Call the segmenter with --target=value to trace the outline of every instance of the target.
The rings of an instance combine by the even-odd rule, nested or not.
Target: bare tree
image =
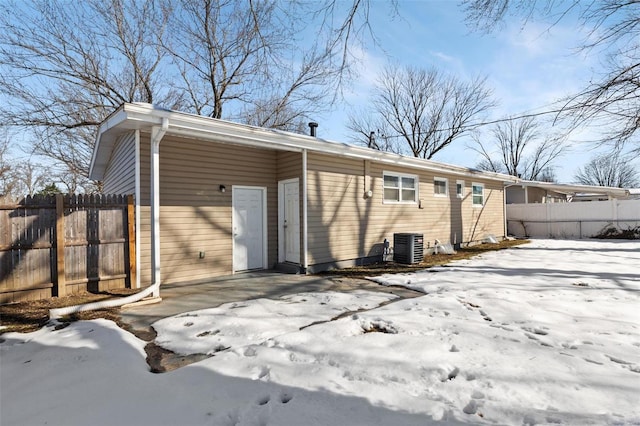
[[[14,193],[15,181],[13,180],[12,167],[10,160],[8,157],[8,148],[9,144],[8,139],[2,139],[0,142],[0,198],[9,196]]]
[[[382,151],[391,152],[399,154],[403,154],[403,147],[398,138],[389,136],[392,132],[384,119],[372,111],[361,110],[361,111],[350,114],[348,118],[347,127],[353,134],[352,141],[357,144],[366,146],[366,147]]]
[[[353,28],[360,17],[365,21],[370,1],[354,0],[343,21],[335,28],[328,24],[328,15],[336,12],[338,6],[336,1],[320,3],[319,9],[310,9],[310,4],[294,2],[285,3],[272,0],[251,1],[247,4],[233,0],[219,1],[184,0],[170,21],[170,33],[181,34],[165,43],[182,77],[181,90],[185,93],[189,108],[199,114],[219,118],[229,118],[263,127],[293,130],[311,114],[327,107],[345,75],[349,74],[349,37],[362,32],[362,27]],[[308,45],[304,45],[301,36],[309,22],[307,16],[319,15],[322,19],[316,39]]]
[[[17,185],[13,192],[19,195],[34,195],[48,184],[52,183],[52,176],[48,167],[29,161],[23,161],[18,163],[17,163],[13,170],[13,178]]]
[[[26,195],[33,195],[43,188],[46,184],[53,181],[53,176],[50,172],[49,167],[36,163],[32,159],[24,160],[20,160],[13,156],[9,149],[11,140],[8,133],[0,141],[0,197],[8,197],[13,200],[17,200]]]
[[[55,2],[4,2],[0,8],[0,66],[3,71],[0,80],[0,91],[9,101],[0,106],[0,119],[7,124],[21,127],[31,133],[37,153],[45,155],[61,163],[75,179],[87,175],[97,125],[122,102],[158,102],[171,107],[178,98],[172,90],[159,86],[159,67],[165,55],[155,40],[161,36],[166,22],[168,10],[149,0],[134,2],[90,0],[76,3],[71,7],[63,7]]]
[[[617,151],[612,153],[597,156],[593,158],[583,167],[579,169],[574,176],[577,183],[588,185],[627,188],[640,187],[640,175],[638,171],[631,162],[631,158],[625,157]]]
[[[25,129],[35,143],[35,152],[53,158],[69,178],[66,187],[75,188],[91,185],[86,179],[98,123],[124,102],[148,102],[168,108],[277,128],[296,129],[304,118],[326,106],[335,96],[353,58],[350,51],[353,42],[368,29],[369,0],[306,2],[207,0],[90,0],[64,5],[57,1],[9,0],[0,3],[0,95],[5,101],[0,106],[0,122]],[[301,46],[302,35],[311,21],[318,23],[320,33],[313,44]]]
[[[394,146],[403,152],[417,157],[429,159],[472,128],[471,123],[494,106],[491,96],[491,90],[487,88],[485,78],[479,78],[466,82],[444,74],[433,68],[428,70],[408,67],[402,68],[387,66],[377,81],[372,102],[372,114],[375,123],[379,123],[386,133],[387,138],[397,138]],[[376,128],[367,128],[362,126],[369,124],[360,120],[353,115],[350,119],[350,127],[356,134],[368,135]],[[363,138],[361,142],[367,144],[369,139]]]
[[[562,155],[565,150],[563,143],[564,136],[551,137],[542,133],[540,124],[533,116],[496,123],[490,131],[491,141],[485,142],[479,134],[474,134],[475,145],[473,149],[481,155],[482,159],[477,168],[484,170],[505,173],[528,180],[549,180],[555,176],[550,168],[555,160]]]
[[[546,19],[552,27],[572,13],[579,15],[580,23],[587,31],[587,36],[579,47],[582,52],[593,52],[604,55],[604,69],[583,90],[566,99],[561,108],[560,118],[567,118],[575,126],[581,126],[598,120],[604,130],[599,141],[620,147],[629,141],[635,148],[635,152],[640,152],[640,140],[637,136],[640,125],[640,26],[640,5],[639,1],[617,0],[585,1],[577,0],[463,0],[467,14],[468,23],[481,30],[490,31],[501,25],[507,18],[520,17],[525,25],[529,20]]]

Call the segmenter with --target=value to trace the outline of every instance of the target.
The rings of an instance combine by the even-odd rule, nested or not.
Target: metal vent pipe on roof
[[[310,129],[310,136],[315,137],[316,137],[316,128],[318,127],[318,123],[314,122],[309,122],[308,125]]]

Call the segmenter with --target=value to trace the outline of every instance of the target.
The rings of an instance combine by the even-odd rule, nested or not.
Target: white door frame
[[[267,209],[267,187],[255,186],[232,185],[232,229],[231,227],[232,235],[232,270],[235,275],[237,271],[235,263],[235,237],[234,233],[235,221],[235,215],[234,210],[236,193],[236,189],[243,189],[262,190],[262,204],[263,236],[263,257],[262,268],[267,270],[268,258],[268,254]]]
[[[285,204],[285,197],[284,188],[285,184],[294,183],[298,183],[298,186],[300,181],[298,177],[294,178],[278,181],[278,262],[282,263],[286,261],[285,244],[284,216]],[[301,252],[300,255],[301,258]]]

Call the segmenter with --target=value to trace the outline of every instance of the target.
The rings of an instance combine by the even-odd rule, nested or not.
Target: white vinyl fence
[[[509,235],[520,237],[533,237],[566,239],[577,238],[588,238],[599,234],[605,229],[613,226],[621,230],[631,229],[640,226],[640,200],[609,200],[602,201],[563,203],[531,204],[507,204],[506,209],[507,230]]]

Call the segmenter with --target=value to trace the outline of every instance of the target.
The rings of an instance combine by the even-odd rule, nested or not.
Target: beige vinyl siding
[[[309,265],[356,258],[366,253],[366,228],[369,205],[362,199],[364,192],[364,161],[312,153],[308,153],[308,185],[307,189],[308,205],[308,235]]]
[[[163,284],[203,279],[232,273],[232,186],[237,185],[267,187],[267,210],[268,266],[274,265],[277,257],[277,203],[276,152],[266,150],[219,144],[165,135],[160,144],[160,174],[161,274]],[[150,208],[144,207],[141,216],[141,257],[140,274],[142,283],[150,283]],[[140,143],[147,149],[141,150],[143,161],[147,166],[142,168],[145,175],[149,175],[149,140],[147,134]],[[145,184],[142,193],[147,205],[149,201],[149,185]],[[225,185],[227,192],[220,192],[219,185]],[[200,260],[199,253],[204,251],[204,258]]]
[[[464,199],[457,198],[455,186],[459,176],[438,172],[437,177],[447,178],[449,187],[448,197],[434,197],[434,173],[411,168],[309,152],[308,157],[308,235],[309,265],[331,266],[365,257],[380,255],[385,237],[393,243],[393,234],[399,232],[416,232],[424,234],[426,245],[432,247],[436,239],[445,242],[465,243],[479,240],[490,234],[503,237],[502,183],[464,176]],[[232,185],[267,187],[268,216],[268,267],[277,262],[278,181],[302,177],[302,154],[203,142],[193,139],[165,136],[160,145],[161,261],[162,282],[170,283],[202,279],[232,273]],[[149,134],[143,134],[141,140],[141,259],[139,272],[143,285],[150,283],[150,212],[149,205],[150,159]],[[383,175],[385,171],[418,176],[418,202],[413,204],[383,204]],[[471,186],[473,182],[484,184],[484,204],[482,208],[472,207]],[[221,184],[227,187],[225,194],[218,191]],[[364,196],[369,189],[373,192],[371,198]],[[198,258],[201,251],[205,253],[204,259]]]
[[[464,231],[464,242],[476,242],[482,240],[488,235],[493,235],[497,237],[504,237],[504,189],[501,182],[489,181],[484,181],[481,179],[474,179],[473,183],[484,183],[484,203],[483,207],[478,207],[472,206],[471,181],[465,182],[466,188],[466,192],[463,204],[463,216],[466,220],[463,221]]]
[[[457,197],[455,187],[458,176],[440,173],[436,176],[448,179],[449,190],[447,197],[434,197],[434,173],[372,162],[337,157],[314,153],[310,153],[308,159],[309,239],[310,265],[335,263],[380,254],[382,244],[385,238],[393,244],[393,234],[399,232],[415,232],[424,234],[426,246],[433,246],[434,241],[465,243],[482,239],[489,233],[503,237],[502,183],[478,179],[472,181],[485,184],[485,207],[475,208],[471,206],[471,178],[465,178],[465,196],[462,200]],[[402,174],[416,175],[419,181],[418,196],[419,202],[414,204],[383,203],[383,175],[385,171]],[[372,198],[365,198],[365,191],[372,190]]]
[[[278,181],[296,178],[301,178],[302,174],[302,154],[297,152],[277,152],[277,179]]]
[[[133,131],[122,135],[117,139],[105,172],[103,182],[103,192],[107,194],[135,194],[135,133]]]

